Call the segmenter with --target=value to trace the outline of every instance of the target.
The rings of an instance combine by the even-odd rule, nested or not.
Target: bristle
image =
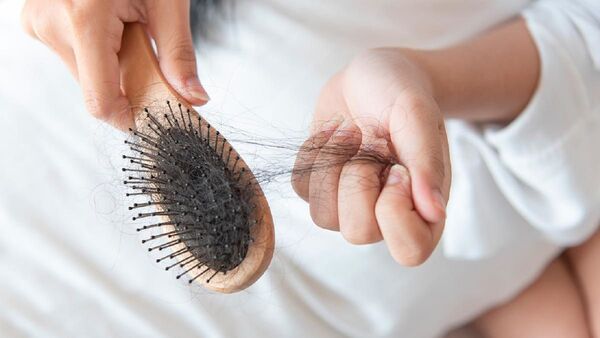
[[[226,164],[228,164],[230,159],[231,153],[233,149],[231,148],[229,148],[228,153],[227,159],[225,161]]]
[[[180,268],[183,268],[188,265],[192,263],[197,261],[197,260],[193,255],[191,256],[195,258],[193,259],[189,259],[189,257],[185,259],[183,259],[179,262],[178,263]]]
[[[240,158],[241,157],[237,156],[233,166],[232,167],[232,171],[236,171],[235,170],[237,166],[237,164],[240,159]]]
[[[210,270],[211,269],[207,267],[206,269],[205,269],[197,275],[189,280],[188,283],[190,283],[190,284],[195,280]]]
[[[175,110],[172,102],[166,101],[165,112],[152,112],[145,108],[147,120],[144,130],[131,130],[132,139],[125,142],[134,154],[122,156],[131,166],[122,169],[127,175],[124,183],[132,190],[127,196],[147,196],[149,200],[133,203],[128,209],[143,209],[131,218],[135,221],[149,219],[155,220],[135,229],[141,231],[153,229],[165,229],[161,232],[152,234],[141,242],[153,244],[147,249],[151,251],[176,250],[159,258],[157,262],[170,260],[166,270],[176,267],[184,269],[177,278],[197,270],[201,271],[189,279],[190,283],[209,271],[212,275],[205,281],[210,282],[218,273],[225,273],[237,267],[244,259],[251,241],[250,230],[256,223],[254,198],[256,197],[255,184],[241,180],[247,168],[239,166],[241,160],[229,145],[226,150],[227,140],[216,129],[211,140],[212,126],[200,117],[192,119],[192,112],[178,103]],[[231,156],[235,156],[235,161],[229,166]]]
[[[169,222],[162,222],[160,223],[153,224],[149,225],[146,225],[140,228],[137,228],[136,231],[140,231],[145,230],[152,228],[165,226],[170,225],[176,225],[179,223]]]
[[[176,266],[181,264],[181,262],[190,261],[190,260],[192,261],[196,258],[192,254],[187,257],[182,259],[181,261],[173,263],[172,264],[165,267],[166,272],[167,271]]]
[[[220,270],[216,270],[206,281],[207,283],[211,283],[210,282],[216,275],[217,274],[221,271]]]
[[[187,131],[189,131],[186,126],[185,119],[183,115],[182,106],[180,102],[178,105],[178,106],[182,123],[183,129]]]
[[[192,120],[191,117],[191,113],[190,109],[187,109],[188,122],[188,126],[189,130],[193,131],[196,136],[197,136],[196,132],[193,128]]]
[[[175,240],[172,240],[172,241],[157,245],[153,247],[148,248],[148,251],[156,250],[157,248],[160,252],[161,251],[166,248],[170,247],[179,243],[181,243],[181,240],[179,239]]]
[[[192,270],[201,266],[202,264],[203,263],[198,263],[194,265],[190,268],[189,268],[181,273],[182,274],[177,275],[176,278],[178,279]]]

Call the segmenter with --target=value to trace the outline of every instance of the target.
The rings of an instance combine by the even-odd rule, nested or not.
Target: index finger
[[[129,107],[129,103],[122,91],[120,83],[120,74],[119,63],[117,54],[121,45],[122,34],[124,26],[122,22],[115,18],[108,18],[106,24],[94,23],[84,24],[77,30],[73,47],[76,59],[79,76],[79,81],[82,88],[86,106],[90,113],[95,117],[111,124],[118,128],[125,130],[133,124],[133,117]]]

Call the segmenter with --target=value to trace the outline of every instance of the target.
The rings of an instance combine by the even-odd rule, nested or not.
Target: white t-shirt
[[[519,118],[506,128],[491,126],[478,127],[455,121],[448,122],[453,171],[453,182],[446,229],[441,243],[428,262],[417,268],[402,268],[391,259],[383,243],[365,246],[350,246],[339,234],[319,229],[311,223],[307,205],[293,194],[287,182],[277,182],[264,186],[275,218],[277,247],[271,268],[255,285],[235,295],[214,294],[178,281],[153,261],[128,218],[119,175],[122,135],[87,116],[78,87],[54,54],[19,31],[19,1],[0,2],[0,155],[0,336],[73,337],[396,337],[427,338],[439,336],[520,292],[566,246],[581,242],[595,230],[600,218],[600,85],[600,9],[596,1],[521,0],[321,1],[248,0],[235,2],[234,15],[226,22],[215,25],[214,41],[198,44],[200,75],[213,100],[199,110],[225,134],[255,169],[271,163],[290,165],[292,154],[249,144],[251,138],[272,140],[304,137],[319,90],[328,78],[365,48],[387,46],[434,48],[449,45],[477,34],[523,12],[542,56],[542,77],[534,98]]]

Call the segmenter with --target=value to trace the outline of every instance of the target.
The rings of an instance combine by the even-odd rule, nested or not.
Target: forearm
[[[540,72],[539,54],[523,19],[515,19],[493,29],[474,39],[447,49],[428,51],[408,51],[409,55],[424,69],[430,80],[433,94],[442,111],[447,117],[463,119],[476,122],[500,122],[507,123],[514,119],[525,107],[536,89]]]

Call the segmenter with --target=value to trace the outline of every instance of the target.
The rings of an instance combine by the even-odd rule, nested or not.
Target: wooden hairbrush
[[[148,199],[134,204],[129,208],[141,210],[133,219],[151,222],[140,227],[138,231],[153,231],[153,235],[141,242],[150,244],[149,249],[164,252],[157,262],[167,262],[166,270],[179,269],[178,278],[186,276],[190,283],[198,283],[211,290],[226,293],[236,292],[249,286],[261,276],[271,262],[274,246],[274,233],[272,217],[266,198],[250,169],[228,141],[192,108],[167,82],[160,70],[156,56],[144,26],[138,23],[129,23],[125,25],[119,57],[121,70],[121,82],[135,115],[135,128],[131,130],[132,138],[126,141],[132,152],[123,156],[131,165],[123,170],[129,175],[125,183],[131,190],[127,195]]]

